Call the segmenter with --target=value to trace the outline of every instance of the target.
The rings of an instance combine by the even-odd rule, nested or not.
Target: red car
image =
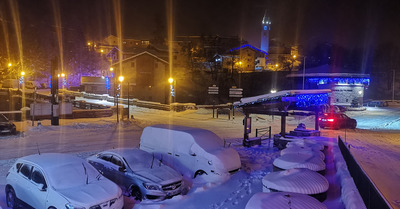
[[[319,117],[319,125],[321,128],[325,128],[328,127],[334,129],[347,128],[351,129],[355,129],[357,125],[357,121],[354,119],[349,117],[343,113],[326,113]]]

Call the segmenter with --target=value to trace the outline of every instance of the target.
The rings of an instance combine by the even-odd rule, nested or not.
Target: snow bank
[[[268,209],[285,209],[289,208],[294,209],[326,209],[327,207],[323,204],[314,198],[310,196],[302,194],[286,192],[282,192],[264,193],[260,192],[253,195],[247,204],[245,209],[253,209],[257,208]]]
[[[329,183],[325,177],[318,173],[314,171],[307,169],[299,169],[290,169],[282,171],[274,172],[268,174],[262,179],[262,183],[265,188],[266,193],[270,189],[287,192],[293,192],[303,194],[317,194],[322,193],[327,191],[329,187]]]
[[[341,197],[342,201],[347,209],[362,209],[366,208],[366,207],[352,178],[348,170],[347,165],[342,155],[338,146],[337,145],[333,147],[334,159],[337,171],[336,175],[339,177],[341,186]]]

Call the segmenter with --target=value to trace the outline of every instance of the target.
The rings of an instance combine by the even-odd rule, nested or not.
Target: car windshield
[[[4,115],[0,115],[0,122],[8,122],[8,120]]]
[[[134,153],[124,156],[124,158],[129,166],[133,171],[137,170],[141,170],[151,168],[152,164],[155,165],[159,165],[159,160],[155,158],[153,160],[153,155],[145,152],[132,152]]]
[[[94,169],[91,165],[84,161],[80,162],[72,162],[65,164],[59,166],[53,167],[47,171],[50,183],[56,190],[66,189],[80,186],[86,184],[86,182],[90,182],[94,181],[99,174],[97,170]]]

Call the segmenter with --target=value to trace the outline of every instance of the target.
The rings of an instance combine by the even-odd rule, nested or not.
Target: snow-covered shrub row
[[[341,193],[342,201],[347,209],[362,209],[366,208],[366,207],[353,180],[353,179],[348,170],[347,165],[340,151],[339,147],[336,144],[333,148],[336,170],[337,170],[336,175],[339,176],[341,187]]]

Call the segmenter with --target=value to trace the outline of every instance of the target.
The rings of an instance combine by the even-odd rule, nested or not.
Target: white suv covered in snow
[[[48,153],[49,154],[33,155],[23,157],[17,160],[7,174],[6,179],[6,185],[5,189],[7,206],[13,208],[18,208],[20,204],[40,209],[121,209],[124,203],[121,189],[115,184],[106,178],[99,174],[97,170],[84,160],[80,158],[66,154],[62,154]]]

